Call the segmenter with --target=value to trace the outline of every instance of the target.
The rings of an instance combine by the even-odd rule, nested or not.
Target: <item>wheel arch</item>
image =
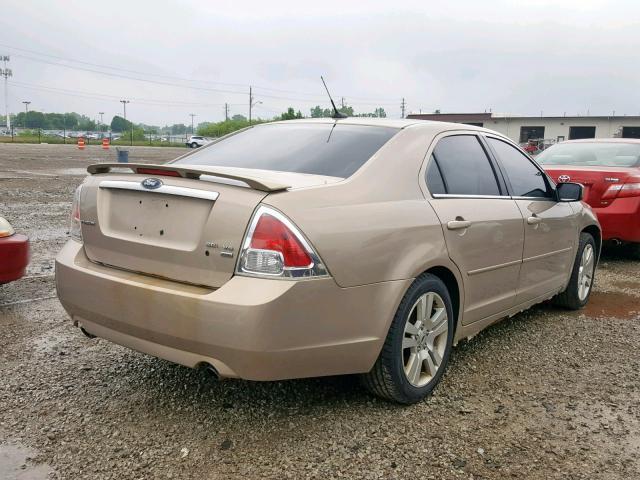
[[[602,236],[600,228],[596,225],[592,224],[587,226],[581,230],[581,233],[587,233],[591,235],[594,239],[596,246],[596,260],[599,260],[601,251],[602,243]]]
[[[460,288],[461,283],[456,275],[450,268],[443,266],[433,266],[424,271],[423,274],[431,274],[439,278],[445,285],[450,295],[451,299],[454,316],[456,320],[454,323],[454,336],[458,326],[462,319],[461,308],[463,301],[463,297],[461,287]]]

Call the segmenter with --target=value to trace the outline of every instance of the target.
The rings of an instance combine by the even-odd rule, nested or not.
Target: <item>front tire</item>
[[[404,404],[416,403],[431,393],[441,378],[448,363],[452,346],[455,324],[452,305],[449,293],[444,283],[437,277],[431,274],[423,274],[415,280],[403,298],[393,319],[385,342],[377,360],[370,372],[361,376],[362,382],[369,391],[382,398]]]
[[[194,149],[198,147],[198,144],[196,142],[192,142],[190,146]]]
[[[596,253],[595,241],[592,235],[583,231],[580,235],[578,248],[570,280],[566,289],[554,298],[554,303],[558,306],[573,310],[578,310],[584,307],[587,303],[589,299],[593,285],[595,273],[597,251]]]

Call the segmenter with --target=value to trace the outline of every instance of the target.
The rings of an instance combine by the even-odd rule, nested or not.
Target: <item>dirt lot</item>
[[[115,159],[115,153],[93,148],[80,152],[73,146],[0,145],[0,212],[32,239],[33,258],[27,278],[0,288],[0,478],[122,479],[189,478],[207,479],[300,478],[426,479],[431,478],[640,479],[640,354],[638,348],[640,309],[640,262],[634,262],[615,252],[606,254],[598,270],[596,287],[589,306],[581,312],[566,312],[545,304],[501,323],[454,349],[450,368],[432,399],[411,407],[399,407],[368,396],[351,377],[265,383],[238,381],[213,382],[207,375],[139,354],[101,340],[89,340],[73,327],[54,295],[53,258],[66,239],[68,213],[73,189],[81,182],[86,164]],[[130,160],[162,162],[182,153],[183,149],[133,147]]]

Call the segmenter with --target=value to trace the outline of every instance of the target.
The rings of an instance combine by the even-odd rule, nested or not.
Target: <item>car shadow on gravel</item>
[[[127,379],[125,388],[129,393],[143,397],[145,403],[160,406],[168,399],[175,401],[179,398],[186,405],[193,405],[204,410],[214,408],[223,410],[250,406],[251,410],[264,409],[263,413],[271,416],[288,415],[302,407],[306,415],[315,411],[335,410],[341,407],[354,407],[385,410],[399,408],[399,406],[373,396],[361,386],[357,375],[349,375],[267,382],[250,381],[235,379],[216,380],[205,370],[194,370],[159,359],[128,351],[120,347],[115,347],[123,351],[122,358],[118,360],[120,377]],[[490,349],[498,349],[507,336],[509,342],[523,341],[529,330],[536,327],[531,325],[531,319],[553,307],[541,306],[495,324],[470,340],[461,342],[453,351],[449,368],[435,392],[436,395],[448,395],[450,379],[460,374],[466,364],[480,362]],[[94,367],[94,376],[102,376],[102,368]],[[110,348],[114,348],[111,344],[104,342]]]

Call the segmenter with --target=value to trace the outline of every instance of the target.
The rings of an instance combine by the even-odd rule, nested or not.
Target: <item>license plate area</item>
[[[181,250],[194,250],[200,242],[203,230],[206,225],[214,203],[212,200],[152,192],[117,189],[100,189],[98,201],[99,223],[103,235],[137,243],[147,244]]]

